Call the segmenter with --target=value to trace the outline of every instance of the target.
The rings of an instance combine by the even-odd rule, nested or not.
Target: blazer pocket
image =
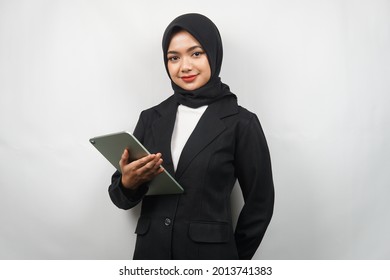
[[[229,241],[229,234],[231,230],[229,223],[219,222],[190,222],[189,229],[189,235],[192,240],[196,242],[211,243],[225,243]]]
[[[147,233],[149,229],[150,225],[150,218],[141,216],[138,221],[135,231],[135,233],[139,235],[143,235]]]

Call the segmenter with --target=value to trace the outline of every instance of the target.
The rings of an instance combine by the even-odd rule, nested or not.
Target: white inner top
[[[176,170],[180,156],[184,147],[186,143],[196,126],[199,120],[207,108],[207,105],[196,108],[191,108],[183,105],[179,105],[177,111],[175,123],[171,141],[171,147],[172,159],[175,172]]]

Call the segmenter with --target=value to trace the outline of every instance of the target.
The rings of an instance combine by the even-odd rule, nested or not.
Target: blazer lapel
[[[178,104],[171,98],[170,98],[155,108],[161,116],[160,118],[156,119],[152,126],[152,130],[155,149],[155,153],[159,152],[162,154],[163,162],[162,166],[173,176],[174,172],[173,164],[171,154],[171,139],[176,117],[176,113]]]
[[[225,124],[221,119],[224,117],[238,113],[237,102],[232,102],[230,98],[210,104],[200,119],[197,125],[185,145],[181,154],[175,175],[178,180],[188,167],[191,162],[204,148],[221,134],[226,128]]]

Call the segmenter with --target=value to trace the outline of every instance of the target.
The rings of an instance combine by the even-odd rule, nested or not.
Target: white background
[[[390,259],[390,171],[390,0],[318,0],[198,1],[192,2],[175,0],[163,1],[54,0],[45,1],[0,0],[0,259],[131,259],[135,240],[134,230],[139,208],[128,211],[117,209],[110,201],[107,190],[114,169],[87,141],[93,136],[124,130],[133,130],[141,110],[153,106],[173,93],[162,61],[161,38],[165,27],[178,15],[189,12],[200,12],[211,18],[220,29],[224,45],[224,62],[221,74],[222,79],[238,97],[240,104],[258,115],[266,134],[272,158],[276,196],[274,217],[255,258],[260,259]],[[234,192],[235,218],[242,203],[238,187]]]

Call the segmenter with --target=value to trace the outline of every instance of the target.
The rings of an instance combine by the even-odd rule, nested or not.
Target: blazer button
[[[172,221],[171,220],[170,218],[165,218],[164,222],[165,226],[170,226]]]

